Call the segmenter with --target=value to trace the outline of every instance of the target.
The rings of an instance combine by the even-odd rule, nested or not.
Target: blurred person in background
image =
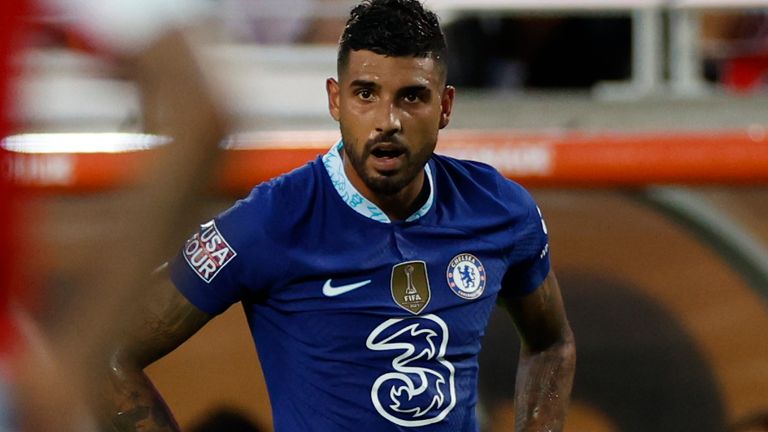
[[[237,41],[266,44],[285,44],[298,42],[303,38],[312,19],[312,6],[318,0],[222,0],[221,5],[225,12],[225,23],[230,37]]]
[[[269,45],[282,45],[308,43],[319,44],[332,44],[338,42],[339,30],[344,24],[343,13],[340,9],[341,0],[219,0],[228,40],[242,43],[251,43]],[[351,0],[347,2],[351,5],[355,2]]]
[[[493,16],[486,14],[479,16],[468,16],[457,20],[446,26],[446,38],[453,54],[449,60],[449,78],[455,85],[465,87],[499,88],[516,90],[534,88],[542,89],[565,88],[589,88],[601,81],[628,79],[630,75],[631,21],[628,17],[525,17]]]
[[[450,121],[455,91],[446,81],[446,43],[436,16],[415,0],[370,0],[352,9],[338,51],[338,77],[326,80],[330,115],[340,124],[341,139],[328,152],[306,166],[255,187],[249,196],[201,227],[158,274],[157,284],[139,300],[144,310],[131,318],[135,325],[113,350],[108,370],[112,404],[101,413],[117,431],[178,431],[173,415],[142,370],[187,340],[211,319],[239,301],[243,305],[262,364],[272,404],[275,431],[388,431],[417,429],[427,431],[479,431],[476,417],[478,357],[481,336],[498,299],[514,319],[522,341],[516,387],[517,431],[562,431],[575,368],[575,345],[554,273],[550,268],[547,228],[531,195],[487,165],[433,154],[439,133]]]
[[[763,88],[768,81],[768,13],[760,9],[737,13],[714,12],[702,14],[701,23],[701,38],[703,42],[704,72],[708,79],[723,84],[727,89],[741,93],[755,92]]]

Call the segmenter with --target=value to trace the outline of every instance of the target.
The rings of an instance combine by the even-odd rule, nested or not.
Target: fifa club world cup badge
[[[426,263],[423,261],[410,261],[395,265],[392,270],[391,285],[391,290],[393,299],[399,306],[415,315],[420,313],[426,306],[430,300],[431,292],[427,272]]]
[[[453,258],[449,263],[446,274],[448,285],[456,295],[469,300],[475,299],[482,295],[486,285],[486,272],[484,267],[478,258],[471,254],[467,253],[461,253]]]

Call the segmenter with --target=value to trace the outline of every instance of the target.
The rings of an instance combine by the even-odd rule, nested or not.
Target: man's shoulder
[[[249,195],[235,204],[242,204],[259,207],[260,211],[269,210],[277,210],[288,204],[306,202],[306,198],[312,196],[315,188],[321,186],[320,171],[322,164],[317,160],[313,160],[289,172],[280,175],[257,185],[250,191]],[[264,208],[265,204],[273,207]]]
[[[432,156],[437,165],[453,174],[463,175],[464,174],[478,174],[482,176],[501,176],[497,169],[490,165],[485,163],[467,159],[460,159],[446,155],[436,153]]]
[[[318,175],[323,165],[318,157],[297,168],[273,178],[258,185],[253,190],[271,191],[280,192],[293,189],[307,190],[307,185],[315,185],[315,182],[319,180]]]
[[[443,155],[437,155],[433,157],[438,184],[443,196],[454,202],[465,202],[468,206],[486,213],[496,211],[517,216],[528,213],[535,204],[530,194],[523,186],[511,179],[505,177],[494,167],[485,163],[469,160],[458,159]]]
[[[462,186],[466,188],[480,189],[484,189],[491,193],[496,194],[501,193],[505,195],[510,194],[515,195],[527,193],[523,187],[512,179],[507,178],[491,165],[481,162],[463,159],[459,159],[448,156],[435,154],[433,158],[438,172],[438,176],[442,176],[453,185]]]
[[[291,215],[304,213],[304,209],[311,205],[317,190],[322,185],[317,159],[300,167],[255,186],[248,195],[238,200],[216,218],[244,235],[246,231],[263,231],[262,227],[266,225],[274,228],[286,223],[290,223]]]

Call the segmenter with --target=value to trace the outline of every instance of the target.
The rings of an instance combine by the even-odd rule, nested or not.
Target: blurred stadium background
[[[732,0],[538,0],[427,0],[442,15],[453,51],[451,79],[459,88],[450,132],[472,129],[476,135],[464,145],[484,150],[483,131],[510,135],[510,145],[546,146],[549,134],[560,137],[563,147],[603,139],[605,132],[625,137],[656,135],[649,148],[663,164],[684,169],[674,149],[683,144],[698,157],[694,174],[668,177],[623,159],[627,181],[530,183],[548,222],[553,255],[580,351],[568,431],[768,431],[768,262],[764,262],[768,240],[768,96],[765,86],[768,68],[768,2]],[[28,142],[9,172],[38,193],[32,195],[39,221],[30,227],[30,246],[46,274],[44,302],[64,302],[100,270],[83,264],[96,261],[114,234],[112,223],[133,168],[122,174],[95,172],[85,184],[72,175],[87,157],[91,167],[116,156],[106,146],[112,138],[84,149],[82,136],[61,133],[132,133],[141,131],[136,90],[109,61],[90,55],[79,40],[56,25],[66,17],[49,16],[37,21],[32,46],[21,58],[25,72],[18,85],[21,103],[15,114],[25,133],[46,133],[59,147],[44,160]],[[289,1],[217,0],[220,15],[209,24],[204,50],[225,101],[236,113],[236,130],[247,145],[262,131],[321,131],[320,137],[332,136],[336,125],[326,113],[324,79],[335,74],[335,42],[352,1],[300,0]],[[269,431],[269,403],[241,308],[233,307],[169,356],[148,370],[183,426],[193,428],[218,410],[233,409]],[[510,430],[513,369],[518,345],[508,318],[495,315],[482,354],[481,394],[488,431]],[[201,222],[228,206],[243,191],[227,188],[210,191]],[[699,217],[717,216],[713,223],[659,204],[664,196],[705,209]],[[696,153],[697,139],[722,138],[722,155],[705,146]],[[755,162],[743,171],[722,158],[723,154]],[[585,178],[600,178],[586,160]],[[116,154],[131,164],[133,152]],[[535,177],[521,172],[522,182]]]

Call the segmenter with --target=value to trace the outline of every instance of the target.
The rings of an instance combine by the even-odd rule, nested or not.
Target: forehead
[[[350,52],[347,64],[339,78],[342,84],[357,81],[370,81],[383,86],[410,86],[414,85],[437,86],[442,82],[442,71],[440,66],[431,56],[423,57],[414,57],[410,56],[400,57],[394,57],[382,55],[366,50],[353,51]]]

